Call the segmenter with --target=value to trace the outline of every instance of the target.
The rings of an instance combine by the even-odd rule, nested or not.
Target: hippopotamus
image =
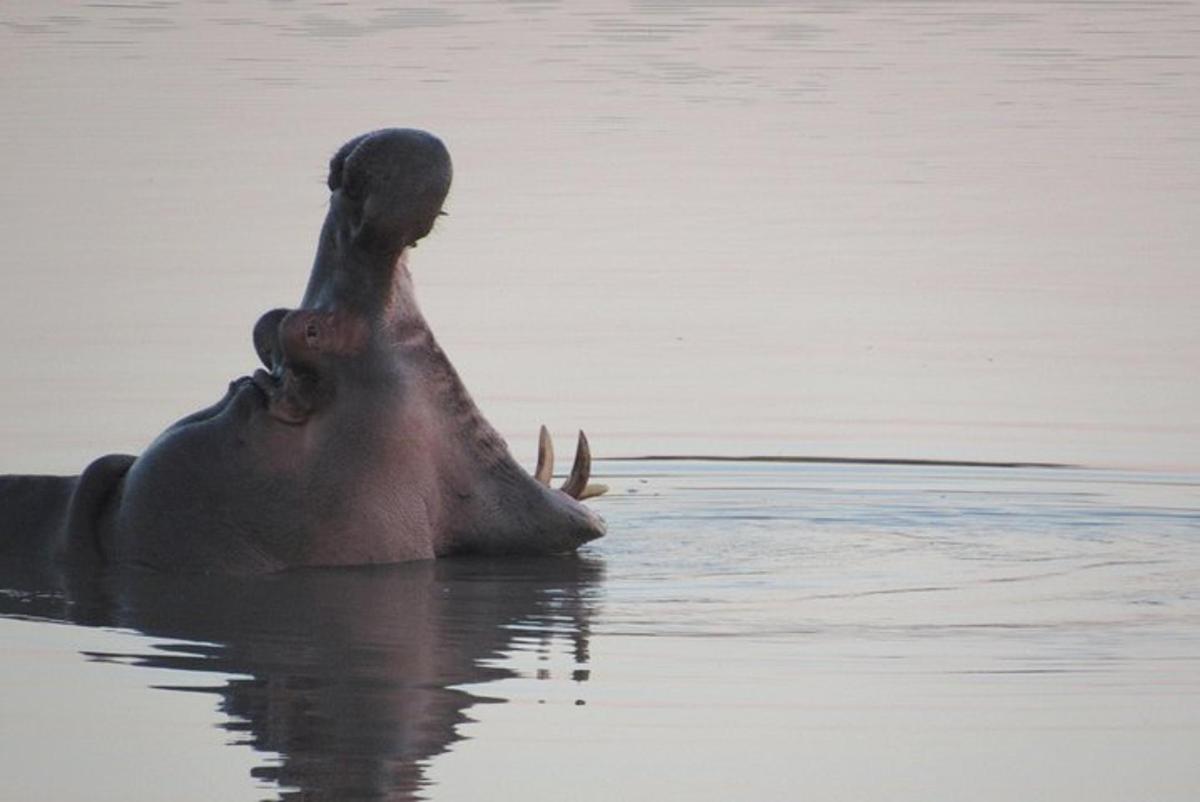
[[[464,553],[548,553],[569,551],[604,534],[604,521],[580,501],[605,489],[589,484],[590,454],[586,437],[580,432],[575,463],[563,487],[552,488],[553,447],[543,426],[536,469],[532,475],[521,468],[475,404],[419,311],[408,264],[413,246],[433,229],[451,184],[450,154],[438,137],[414,129],[388,129],[362,135],[341,146],[329,164],[330,200],[309,281],[299,308],[269,310],[253,325],[252,342],[263,367],[231,382],[220,401],[173,424],[139,456],[108,454],[74,477],[0,476],[0,553],[35,553],[74,564],[117,564],[169,571],[256,573],[308,566],[339,566],[400,562]]]

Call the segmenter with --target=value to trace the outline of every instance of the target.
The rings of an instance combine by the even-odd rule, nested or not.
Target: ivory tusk
[[[588,483],[578,498],[580,501],[599,496],[608,492],[609,488],[607,485],[598,483]]]
[[[549,486],[553,474],[554,464],[554,452],[551,437],[546,427],[542,424],[539,435],[537,465],[534,474],[534,478],[544,485]]]
[[[562,491],[577,499],[581,498],[587,486],[590,475],[591,460],[588,442],[585,433],[580,429],[575,459],[570,473],[566,481],[561,487]]]

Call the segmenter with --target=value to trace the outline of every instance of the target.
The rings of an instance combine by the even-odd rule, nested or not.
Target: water
[[[74,472],[105,451],[138,451],[169,422],[204,404],[253,364],[249,327],[263,310],[299,300],[324,210],[323,160],[346,138],[383,125],[424,126],[445,138],[457,165],[448,216],[413,258],[426,315],[484,411],[529,461],[540,422],[563,436],[584,425],[598,454],[812,455],[1073,464],[1081,468],[602,460],[610,534],[572,561],[435,564],[238,582],[47,576],[4,565],[0,596],[0,799],[480,798],[608,798],[1193,799],[1197,793],[1200,416],[1196,209],[1200,209],[1200,4],[1190,2],[981,2],[635,2],[600,6],[533,2],[408,5],[6,2],[0,9],[0,242],[0,377],[0,472]]]
[[[614,532],[573,558],[527,561],[441,561],[359,571],[326,571],[253,579],[114,576],[67,581],[9,569],[1,579],[0,628],[8,648],[2,662],[4,799],[261,799],[473,799],[497,792],[527,799],[796,798],[981,798],[1191,799],[1200,783],[1194,748],[1200,722],[1200,476],[1078,470],[650,461],[599,465],[615,492],[599,503]]]

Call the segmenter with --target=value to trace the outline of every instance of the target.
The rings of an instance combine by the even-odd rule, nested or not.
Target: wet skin
[[[76,562],[102,561],[172,570],[248,573],[304,566],[398,562],[464,552],[565,552],[604,534],[603,521],[566,492],[548,487],[522,470],[473,402],[418,311],[407,261],[412,245],[431,230],[450,184],[450,159],[441,141],[423,132],[394,128],[365,135],[342,146],[329,166],[330,205],[301,309],[268,311],[254,327],[253,342],[264,368],[232,382],[221,401],[174,424],[138,458],[115,454],[95,462],[79,477],[0,477],[0,552],[33,548]],[[580,496],[587,472],[570,484]]]

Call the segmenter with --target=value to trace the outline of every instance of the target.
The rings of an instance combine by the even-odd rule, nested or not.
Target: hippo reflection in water
[[[345,144],[332,159],[329,172],[330,205],[301,309],[268,311],[253,328],[253,344],[266,368],[232,382],[223,400],[170,426],[140,457],[113,454],[96,460],[78,477],[0,476],[0,553],[37,552],[74,563],[101,562],[169,570],[249,573],[297,567],[399,562],[457,553],[566,552],[605,533],[603,521],[579,501],[604,489],[587,483],[591,458],[582,432],[571,476],[560,490],[549,487],[554,453],[543,427],[535,476],[524,472],[477,408],[418,310],[407,262],[411,245],[430,232],[451,183],[450,156],[438,138],[418,130],[390,129],[363,135]]]
[[[462,728],[476,704],[497,700],[497,681],[525,675],[520,655],[538,654],[536,693],[550,705],[583,701],[593,666],[590,633],[604,564],[580,554],[495,560],[469,559],[419,562],[360,570],[301,570],[264,577],[173,575],[139,571],[67,571],[46,563],[27,569],[0,562],[0,616],[140,632],[149,640],[114,639],[111,648],[130,651],[87,652],[90,661],[160,668],[150,680],[156,688],[216,694],[221,714],[216,718],[238,745],[248,744],[258,751],[253,777],[276,786],[273,794],[260,787],[259,797],[284,800],[401,800],[429,799],[429,763],[463,738],[484,734]],[[133,754],[136,738],[128,743],[128,762],[106,769],[116,789],[135,781],[137,761],[162,759],[154,753]],[[55,721],[71,722],[91,709],[50,711]],[[30,765],[12,765],[4,780],[27,778]],[[180,768],[181,786],[196,787],[196,772]],[[188,729],[185,721],[161,734],[165,739]],[[90,669],[80,666],[71,675],[83,679]],[[14,734],[31,722],[12,722]],[[524,755],[532,767],[539,761],[532,753]],[[16,643],[18,661],[24,644]]]

